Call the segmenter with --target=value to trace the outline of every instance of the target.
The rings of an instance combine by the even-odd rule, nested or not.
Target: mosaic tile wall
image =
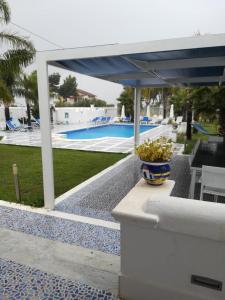
[[[0,227],[7,228],[12,230],[19,231],[53,240],[57,240],[66,243],[97,250],[117,255],[120,255],[120,231],[103,227],[63,219],[39,214],[20,210],[18,209],[4,207],[0,206]]]

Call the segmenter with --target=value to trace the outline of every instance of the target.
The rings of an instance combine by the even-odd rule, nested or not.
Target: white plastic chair
[[[183,120],[183,116],[178,116],[176,120],[176,122],[179,126],[181,124]]]
[[[202,168],[202,176],[201,189],[200,200],[203,200],[203,195],[205,194],[209,194],[214,195],[214,199],[217,203],[218,196],[225,196],[225,168],[207,166],[203,165]]]
[[[167,125],[169,121],[169,118],[164,118],[166,119],[162,120],[161,124],[163,125]]]

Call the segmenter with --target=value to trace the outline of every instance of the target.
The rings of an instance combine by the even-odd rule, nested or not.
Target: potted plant
[[[153,141],[147,140],[136,148],[136,152],[142,162],[141,170],[142,176],[148,184],[153,185],[161,185],[166,181],[170,174],[170,167],[169,162],[173,154],[172,146],[173,147],[171,140],[164,137],[161,137]]]

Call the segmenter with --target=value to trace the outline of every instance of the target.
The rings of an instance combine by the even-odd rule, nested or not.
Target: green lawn
[[[198,132],[197,133],[193,133],[191,141],[186,141],[186,144],[184,154],[189,154],[191,153],[193,148],[195,144],[198,139],[205,140],[207,141],[208,140],[208,136]],[[202,123],[203,127],[210,133],[215,134],[218,132],[217,129],[217,125],[215,124]],[[179,134],[177,137],[177,142],[180,143],[184,144],[185,142],[185,135],[183,134]]]
[[[16,202],[15,192],[12,171],[12,164],[16,163],[18,167],[19,171],[20,184],[22,199],[21,203],[38,207],[43,206],[43,186],[42,177],[41,156],[41,152],[40,148],[34,147],[28,147],[8,145],[0,145],[0,199],[9,201]],[[54,149],[54,165],[55,191],[56,197],[60,195],[111,165],[118,161],[126,156],[126,154],[91,152],[70,150],[58,149]]]

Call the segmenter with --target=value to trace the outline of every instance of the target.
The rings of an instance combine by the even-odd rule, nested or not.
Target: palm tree
[[[35,54],[35,50],[32,43],[28,39],[19,36],[14,33],[4,31],[0,31],[0,40],[1,46],[6,46],[7,50],[0,55],[0,97],[3,101],[5,105],[6,121],[9,117],[9,111],[8,106],[13,100],[13,94],[12,92],[14,83],[16,78],[21,71],[23,67],[25,67],[32,62],[33,58]],[[0,0],[0,23],[7,25],[10,21],[10,8],[5,0]]]
[[[26,102],[27,109],[27,113],[28,121],[27,121],[29,128],[31,125],[31,113],[30,111],[31,105],[37,105],[38,103],[38,92],[37,77],[37,73],[38,72],[34,71],[29,75],[23,74],[24,75],[20,76],[18,80],[16,81],[15,86],[13,91],[15,95],[24,97]]]

